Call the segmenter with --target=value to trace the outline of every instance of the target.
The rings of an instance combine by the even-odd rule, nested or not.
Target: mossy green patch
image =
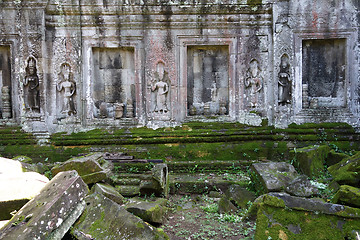
[[[301,170],[304,174],[310,177],[319,177],[324,174],[325,168],[326,159],[330,151],[330,147],[326,145],[321,145],[323,146],[311,146],[299,149],[294,150],[293,155],[294,162],[294,166]]]
[[[295,209],[280,208],[262,204],[259,208],[257,217],[255,239],[277,239],[313,240],[315,235],[317,239],[345,239],[350,236],[352,231],[360,229],[360,221],[357,219],[339,217],[339,216],[323,214],[315,212],[294,210]]]

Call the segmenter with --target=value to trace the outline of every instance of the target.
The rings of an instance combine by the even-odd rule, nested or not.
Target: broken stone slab
[[[347,185],[341,185],[339,190],[337,191],[332,200],[333,203],[345,204],[346,205],[354,207],[360,207],[360,189],[358,188]]]
[[[92,187],[91,192],[92,193],[97,193],[101,194],[115,202],[121,205],[125,203],[126,200],[125,199],[113,186],[106,184],[101,183],[97,183]]]
[[[0,235],[0,239],[61,239],[80,215],[85,208],[85,203],[84,199],[88,192],[87,186],[76,171],[67,171],[58,174],[42,189],[40,193],[20,209],[14,216],[1,230]]]
[[[253,202],[256,198],[256,194],[250,191],[245,188],[238,185],[231,185],[228,189],[225,194],[225,198],[235,203],[238,208],[245,209],[248,207],[248,203],[251,202]]]
[[[296,149],[296,151],[291,151],[291,155],[293,155],[294,163],[295,166],[299,168],[302,172],[304,174],[310,177],[320,177],[324,172],[325,168],[324,164],[328,155],[330,151],[330,147],[327,145],[313,145],[315,146],[311,146],[299,149]]]
[[[251,180],[254,184],[256,191],[260,194],[271,192],[281,191],[285,190],[285,189],[289,182],[293,181],[298,175],[295,169],[291,164],[283,162],[268,162],[266,163],[258,163],[252,164],[250,170],[250,174]]]
[[[107,179],[109,172],[102,168],[98,161],[102,158],[103,154],[101,153],[95,153],[80,157],[73,158],[59,165],[52,168],[51,170],[53,175],[55,175],[60,172],[65,171],[76,170],[83,179],[86,184],[96,183]]]
[[[233,213],[237,212],[238,209],[237,208],[228,198],[224,197],[223,197],[219,200],[218,205],[218,212],[221,213]]]
[[[348,157],[344,159],[340,162],[336,164],[329,167],[328,170],[333,177],[334,177],[334,181],[338,182],[341,185],[350,185],[355,187],[359,186],[360,182],[360,174],[358,174],[360,171],[360,152],[359,152],[354,155],[350,157]]]
[[[48,178],[38,173],[34,172],[23,172],[22,162],[17,161],[0,157],[0,182],[2,183],[0,186],[0,220],[7,220],[12,217],[11,212],[19,210],[22,207],[31,199],[36,196],[45,185],[49,182]]]
[[[303,175],[297,177],[289,183],[285,190],[288,193],[293,196],[303,197],[307,197],[316,196],[318,193],[319,192],[317,188],[311,184],[311,183],[307,176]]]
[[[166,199],[160,198],[159,198],[154,201],[144,201],[138,198],[133,198],[131,199],[130,199],[128,204],[126,204],[126,210],[139,217],[143,220],[150,223],[161,224],[163,223],[163,220],[165,215],[167,211],[166,205],[168,201]]]
[[[318,239],[346,239],[347,236],[351,236],[353,230],[360,230],[360,209],[345,206],[337,204],[328,203],[318,200],[291,196],[285,193],[275,193],[273,192],[259,197],[254,203],[257,209],[255,240],[256,239],[314,239],[314,235]]]
[[[152,179],[149,181],[142,181],[140,184],[140,193],[143,195],[150,195],[154,193],[157,196],[161,196],[168,197],[169,189],[169,183],[168,168],[167,164],[163,163],[164,164],[157,164],[151,169]]]
[[[98,239],[121,239],[130,240],[137,239],[141,240],[145,239],[149,240],[154,239],[168,239],[165,233],[153,227],[134,215],[127,211],[124,207],[119,205],[101,194],[90,194],[86,199],[86,209],[83,214],[73,226],[72,234],[79,240]]]

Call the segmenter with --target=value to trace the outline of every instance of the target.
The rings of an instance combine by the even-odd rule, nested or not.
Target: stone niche
[[[303,40],[302,45],[302,96],[302,100],[303,108],[310,108],[314,109],[319,108],[340,108],[346,106],[346,96],[345,92],[346,86],[346,72],[346,39],[324,39],[320,40]]]
[[[134,52],[134,48],[93,48],[93,67],[92,86],[93,112],[93,116],[96,118],[113,118],[118,119],[127,117],[128,118],[134,117],[136,104],[135,99],[135,75]]]
[[[217,115],[228,115],[229,105],[229,46],[188,46],[187,53],[187,112],[189,116],[200,115],[208,115],[212,116]]]
[[[0,46],[0,119],[7,119],[12,117],[11,98],[11,70],[10,51],[10,47],[6,46]]]

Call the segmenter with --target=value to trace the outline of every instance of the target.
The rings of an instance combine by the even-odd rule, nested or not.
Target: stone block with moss
[[[153,200],[145,201],[138,198],[132,198],[126,206],[126,210],[141,218],[143,220],[150,223],[161,224],[162,224],[166,213],[167,213],[167,206],[166,208],[167,201],[166,199],[160,198]]]
[[[298,176],[298,174],[295,169],[291,164],[283,162],[270,162],[266,163],[256,163],[251,166],[250,171],[251,184],[255,189],[258,194],[261,194],[276,191],[281,191],[285,190],[286,186],[293,180]]]
[[[327,166],[331,166],[338,163],[344,159],[344,158],[348,158],[350,156],[344,153],[339,153],[334,150],[331,150],[328,155],[326,159],[326,164]]]
[[[245,209],[248,207],[248,203],[251,202],[253,202],[256,198],[256,196],[254,192],[248,190],[244,187],[242,187],[238,185],[231,185],[226,192],[225,195],[226,198],[234,203],[238,208]]]
[[[360,180],[360,151],[353,156],[344,159],[340,162],[336,164],[329,167],[328,170],[333,177],[334,177],[334,181],[338,182],[341,185],[348,185],[355,186],[355,187],[359,186]]]
[[[110,185],[101,183],[96,183],[93,187],[92,186],[91,193],[98,193],[103,195],[107,197],[117,203],[121,205],[126,201],[124,197],[116,190],[116,188]]]
[[[161,239],[168,239],[167,235],[162,231],[152,227],[141,219],[127,211],[124,207],[119,205],[102,195],[97,193],[90,195],[85,199],[86,203],[86,208],[84,212],[73,226],[72,233],[77,239],[123,239],[127,240],[138,239],[146,239],[150,240]]]
[[[356,207],[360,207],[360,189],[358,188],[346,185],[342,185],[338,191],[337,191],[332,200],[333,203],[337,203],[344,204],[350,206]]]
[[[95,154],[90,154],[83,157],[79,157],[73,158],[59,165],[52,168],[51,170],[53,175],[55,175],[60,172],[65,171],[76,170],[83,179],[85,183],[89,184],[99,182],[103,180],[107,179],[108,172],[104,170],[98,162],[102,157],[104,153],[93,153]]]
[[[319,177],[324,174],[325,166],[326,159],[330,151],[330,147],[326,145],[313,145],[315,146],[311,146],[303,148],[297,149],[291,152],[291,154],[293,157],[294,162],[294,166],[301,170],[303,174],[304,174],[312,178],[313,177]]]
[[[255,239],[260,240],[274,239],[289,240],[302,240],[323,239],[352,239],[353,231],[360,231],[360,209],[345,206],[337,204],[327,203],[318,200],[295,197],[282,193],[268,193],[270,194],[264,195],[260,199],[256,201],[257,213],[256,228]]]
[[[61,172],[42,188],[41,192],[19,210],[8,223],[4,226],[0,232],[0,239],[61,239],[80,215],[81,215],[85,208],[85,203],[84,199],[88,192],[87,186],[75,171],[70,171],[66,172]]]

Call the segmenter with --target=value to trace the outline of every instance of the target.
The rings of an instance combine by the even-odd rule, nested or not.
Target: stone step
[[[267,161],[264,159],[259,160],[234,160],[220,161],[216,160],[208,161],[183,161],[167,162],[167,164],[171,173],[194,173],[211,172],[215,172],[224,171],[231,172],[246,171],[251,164],[263,161]]]
[[[208,173],[204,174],[170,174],[169,177],[170,184],[169,185],[171,194],[184,194],[193,193],[200,194],[207,193],[211,191],[216,191],[225,192],[230,185],[239,185],[245,187],[249,185],[250,178],[246,174],[214,173]]]
[[[215,172],[224,171],[231,172],[246,171],[251,164],[259,162],[268,161],[265,159],[260,159],[258,160],[233,160],[221,161],[217,160],[207,161],[172,161],[166,162],[171,173],[192,173]],[[130,173],[138,174],[147,172],[151,169],[152,165],[135,162],[127,162],[126,164],[122,164],[114,163],[116,167],[116,174],[124,174],[124,178],[126,176],[131,176]]]

